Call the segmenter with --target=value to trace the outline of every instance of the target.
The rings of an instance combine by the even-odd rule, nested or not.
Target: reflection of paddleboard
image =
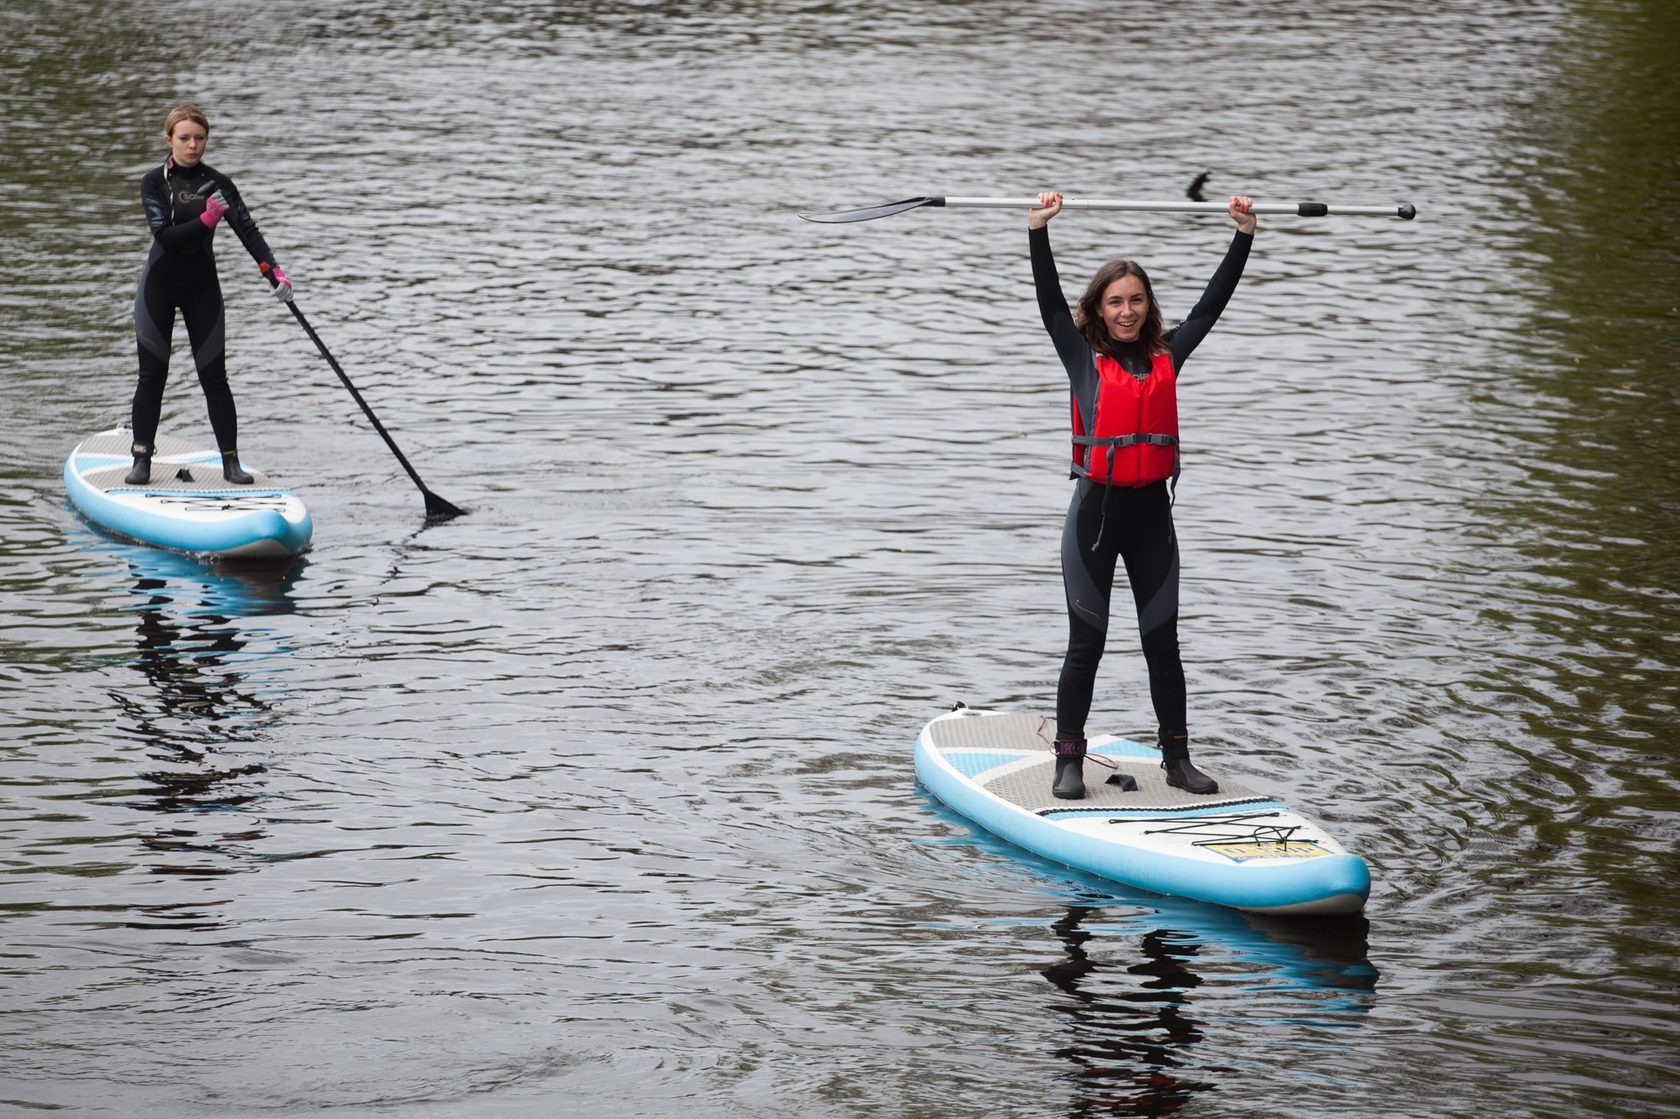
[[[1089,752],[1115,762],[1115,771],[1087,758],[1085,800],[1057,800],[1050,794],[1055,758],[1040,716],[983,713],[964,709],[936,718],[923,729],[916,746],[917,776],[927,790],[954,810],[1009,841],[1067,865],[1145,889],[1253,911],[1281,914],[1332,915],[1360,913],[1370,890],[1369,872],[1362,858],[1345,851],[1322,827],[1271,797],[1219,776],[1220,792],[1199,797],[1167,785],[1156,749],[1110,736],[1090,739]],[[1133,792],[1105,782],[1110,774],[1129,776],[1137,783]]]
[[[312,534],[312,519],[300,498],[254,469],[251,485],[234,485],[223,480],[219,451],[196,448],[179,439],[157,436],[150,483],[130,487],[123,479],[132,465],[130,432],[120,428],[88,437],[72,451],[64,466],[64,479],[72,503],[95,525],[122,537],[163,548],[219,558],[258,559],[295,556],[307,546]]]

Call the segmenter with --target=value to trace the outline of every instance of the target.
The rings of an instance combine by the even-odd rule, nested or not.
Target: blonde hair
[[[165,123],[165,137],[170,137],[177,126],[184,121],[190,121],[203,127],[208,136],[210,125],[206,116],[199,108],[189,103],[179,103],[168,112]]]

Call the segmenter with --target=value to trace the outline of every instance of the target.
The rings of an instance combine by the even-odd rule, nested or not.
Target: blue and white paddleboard
[[[1362,911],[1370,889],[1369,869],[1314,821],[1290,810],[1283,802],[1207,770],[1219,783],[1219,792],[1201,797],[1167,785],[1158,749],[1112,736],[1090,738],[1087,751],[1115,763],[1113,770],[1088,757],[1083,769],[1088,797],[1072,802],[1051,796],[1055,759],[1046,720],[1038,716],[979,712],[964,708],[934,719],[923,729],[916,746],[916,774],[927,791],[958,813],[1012,843],[1069,866],[1152,891],[1251,911],[1287,915],[1351,915]],[[1132,792],[1106,780],[1111,775],[1132,778]]]
[[[181,439],[158,436],[149,483],[131,487],[124,479],[132,465],[130,432],[119,428],[87,438],[72,451],[64,466],[64,479],[71,502],[94,525],[116,535],[153,546],[212,558],[260,560],[296,556],[311,542],[312,520],[301,498],[247,466],[254,479],[251,485],[235,485],[223,479],[219,451],[195,448]]]

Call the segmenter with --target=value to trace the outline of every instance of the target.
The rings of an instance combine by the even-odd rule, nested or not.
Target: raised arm
[[[1228,303],[1244,270],[1257,224],[1257,218],[1251,211],[1252,199],[1232,195],[1227,212],[1237,224],[1237,231],[1230,246],[1203,294],[1189,315],[1171,334],[1171,352],[1175,371],[1182,369],[1184,362],[1211,330]]]
[[[1039,196],[1042,207],[1029,211],[1029,244],[1035,289],[1042,320],[1070,376],[1086,377],[1090,368],[1090,353],[1088,345],[1075,323],[1064,295],[1048,237],[1047,224],[1061,209],[1062,194],[1056,192],[1042,192]]]

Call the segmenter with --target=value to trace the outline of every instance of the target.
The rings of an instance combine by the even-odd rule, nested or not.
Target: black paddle
[[[878,219],[921,207],[1038,208],[1040,203],[1034,198],[963,197],[923,196],[860,209],[824,214],[799,214],[805,220],[823,223],[849,223]],[[1417,210],[1410,204],[1382,206],[1354,206],[1313,202],[1254,203],[1252,213],[1306,217],[1344,216],[1384,216],[1412,220]],[[1063,203],[1063,209],[1100,209],[1105,210],[1226,214],[1226,203],[1186,201],[1151,201],[1066,198]]]
[[[322,341],[294,300],[287,300],[287,306],[382,438],[424,496],[427,521],[444,521],[463,515],[465,511],[437,495],[428,488]],[[271,286],[278,286],[270,275]]]

